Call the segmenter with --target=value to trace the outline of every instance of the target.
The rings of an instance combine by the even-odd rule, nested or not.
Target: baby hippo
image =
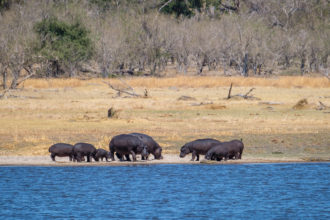
[[[99,148],[100,149],[97,149],[95,157],[97,162],[98,161],[101,159],[102,162],[104,158],[105,158],[108,163],[108,159],[110,159],[110,153],[107,151],[103,149]]]

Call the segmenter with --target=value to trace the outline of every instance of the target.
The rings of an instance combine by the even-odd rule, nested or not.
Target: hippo
[[[186,156],[187,154],[192,153],[192,157],[191,161],[194,161],[196,155],[197,158],[196,161],[199,161],[199,154],[204,155],[214,146],[221,143],[221,142],[215,139],[208,138],[206,139],[198,139],[188,143],[181,147],[180,153],[180,157],[182,158]]]
[[[131,154],[134,162],[135,160],[136,162],[136,154],[141,154],[142,157],[147,157],[148,155],[148,150],[147,152],[148,147],[137,137],[132,135],[126,134],[121,134],[112,138],[109,144],[110,156],[112,161],[114,161],[115,160],[114,155],[115,151],[117,156],[122,162],[124,155],[129,158],[129,154]]]
[[[207,160],[214,160],[221,161],[223,157],[225,159],[223,160],[234,159],[241,159],[242,153],[243,153],[244,145],[241,140],[234,140],[227,142],[223,142],[219,144],[214,146],[206,153],[205,158]]]
[[[163,159],[162,154],[161,156],[162,150],[162,149],[158,143],[150,136],[145,134],[139,133],[131,133],[129,134],[138,137],[148,148],[147,147],[148,153],[149,153],[153,154],[154,158],[155,159],[160,160],[158,159]],[[144,158],[141,158],[148,160],[148,157]]]
[[[230,158],[229,157],[230,153],[231,153],[228,146],[224,143],[220,143],[222,144],[216,145],[213,147],[206,153],[205,158],[207,160],[215,160],[220,161],[224,158],[225,161]]]
[[[51,154],[50,156],[53,161],[55,161],[55,157],[57,156],[60,157],[64,157],[68,156],[70,161],[74,160],[73,159],[73,148],[74,146],[70,144],[64,143],[57,143],[49,147],[49,151]]]
[[[108,163],[108,159],[110,158],[110,153],[107,151],[103,149],[99,148],[99,150],[98,148],[96,152],[95,159],[96,157],[98,162],[101,158],[101,160],[102,162],[104,157]]]
[[[74,159],[78,161],[76,162],[80,162],[82,161],[82,157],[87,156],[87,162],[91,162],[91,157],[93,157],[95,161],[98,161],[98,158],[96,158],[96,153],[97,151],[95,147],[91,144],[87,143],[76,143],[73,148]]]

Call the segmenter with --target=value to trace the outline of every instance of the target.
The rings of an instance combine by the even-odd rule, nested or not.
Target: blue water
[[[195,219],[330,219],[330,163],[307,163],[305,164],[259,164],[237,165],[166,165],[103,167],[0,167],[0,219],[133,219],[180,219],[184,218]]]

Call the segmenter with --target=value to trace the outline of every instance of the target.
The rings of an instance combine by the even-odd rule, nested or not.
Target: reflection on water
[[[167,165],[103,167],[0,167],[0,187],[1,193],[0,202],[1,206],[0,213],[1,219],[13,218],[20,219],[76,218],[149,219],[177,219],[181,218],[200,219],[311,219],[330,219],[330,176],[330,163],[314,163],[312,164],[261,164],[239,165]]]

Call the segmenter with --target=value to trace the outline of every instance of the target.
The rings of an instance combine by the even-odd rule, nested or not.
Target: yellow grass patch
[[[166,77],[162,78],[154,77],[137,77],[129,78],[131,77],[124,78],[124,81],[133,87],[155,88],[176,87],[183,87],[196,88],[200,87],[207,88],[223,86],[230,86],[231,82],[234,86],[245,87],[255,86],[268,87],[273,87],[286,88],[299,87],[322,88],[330,88],[330,80],[324,77],[307,77],[291,76],[268,78],[246,77],[228,77],[206,76],[201,77],[195,76],[178,76],[176,77]],[[27,88],[62,88],[69,87],[92,86],[96,84],[104,85],[104,79],[92,79],[88,80],[72,79],[29,79],[23,84]],[[124,88],[127,86],[118,79],[108,79],[105,81],[109,82],[118,87]]]

